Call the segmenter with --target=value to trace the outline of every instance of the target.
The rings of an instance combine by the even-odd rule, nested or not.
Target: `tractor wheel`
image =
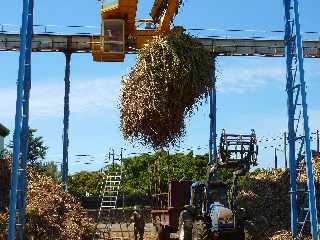
[[[193,229],[193,240],[210,240],[210,231],[207,222],[206,222],[202,219],[194,222]]]

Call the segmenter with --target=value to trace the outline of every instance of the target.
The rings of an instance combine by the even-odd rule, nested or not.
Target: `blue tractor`
[[[255,166],[257,162],[258,147],[254,130],[248,135],[226,134],[223,129],[220,142],[219,158],[215,159],[215,161],[208,166],[208,176],[206,182],[195,182],[191,185],[190,204],[181,212],[179,222],[179,240],[186,240],[190,239],[197,240],[245,240],[244,221],[243,214],[245,210],[238,208],[236,199],[238,194],[238,177],[244,175],[249,172],[251,166]],[[222,168],[231,170],[233,174],[232,185],[231,190],[221,179],[219,173]],[[192,227],[190,223],[192,218]]]

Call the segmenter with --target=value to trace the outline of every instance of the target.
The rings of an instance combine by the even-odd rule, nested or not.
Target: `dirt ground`
[[[133,226],[132,224],[128,226],[125,225],[127,224],[113,224],[112,227],[111,235],[111,239],[116,240],[122,240],[120,239],[127,240],[132,240],[134,239]],[[153,227],[152,223],[147,223],[145,227],[145,229],[144,240],[155,240],[156,238],[156,234],[154,226]],[[101,225],[98,227],[102,229],[105,226]]]

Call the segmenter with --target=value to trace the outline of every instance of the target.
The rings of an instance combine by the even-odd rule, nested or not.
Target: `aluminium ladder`
[[[98,214],[97,221],[97,232],[100,237],[99,239],[130,239],[129,225],[125,216],[123,207],[123,218],[118,222],[120,230],[121,237],[117,237],[111,236],[112,228],[113,224],[117,223],[118,219],[117,213],[119,196],[120,187],[122,179],[123,173],[122,154],[122,150],[120,155],[120,159],[116,159],[114,151],[111,152],[113,153],[109,153],[109,161],[112,155],[112,164],[109,172],[108,170],[104,179],[104,185],[102,191],[101,198],[101,202]],[[124,231],[121,220],[125,222],[126,231]],[[119,167],[116,168],[115,161],[120,161]],[[127,232],[126,237],[124,236],[124,232]]]
[[[101,197],[101,203],[98,214],[97,222],[99,225],[102,224],[102,228],[98,226],[98,230],[104,239],[111,239],[111,235],[112,225],[115,220],[113,214],[112,210],[116,209],[119,195],[119,191],[121,182],[122,174],[121,172],[108,172],[105,178],[104,186]]]

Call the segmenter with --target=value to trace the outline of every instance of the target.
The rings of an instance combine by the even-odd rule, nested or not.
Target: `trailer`
[[[190,192],[192,181],[181,180],[183,181],[169,181],[168,186],[168,192],[162,193],[153,194],[153,200],[152,198],[153,209],[151,212],[152,218],[152,222],[155,227],[157,231],[158,237],[159,240],[166,240],[170,239],[170,233],[178,233],[179,223],[179,216],[185,205],[189,205]]]

